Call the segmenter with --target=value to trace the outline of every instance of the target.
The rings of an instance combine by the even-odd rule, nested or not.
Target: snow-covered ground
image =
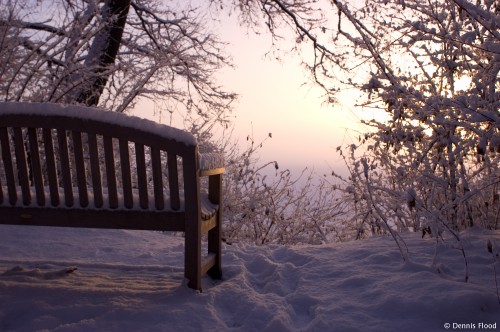
[[[376,237],[364,241],[317,246],[256,246],[240,244],[225,245],[223,249],[224,281],[213,281],[206,276],[203,281],[203,293],[188,289],[183,278],[183,241],[181,237],[155,232],[0,226],[0,331],[271,331],[445,331],[445,323],[451,324],[449,330],[466,330],[467,326],[479,330],[487,324],[500,330],[500,306],[498,302],[492,256],[487,250],[488,238],[500,245],[500,233],[473,228],[462,235],[466,251],[470,277],[469,283],[464,282],[464,264],[461,252],[453,248],[453,241],[449,239],[446,246],[439,245],[436,265],[432,267],[435,245],[434,239],[421,239],[417,233],[404,235],[410,249],[411,263],[403,263],[396,246],[390,238]]]

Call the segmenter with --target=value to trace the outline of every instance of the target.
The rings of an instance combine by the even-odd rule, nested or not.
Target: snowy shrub
[[[367,217],[373,213],[371,205],[376,204],[396,230],[429,231],[437,235],[441,226],[455,231],[474,225],[495,229],[499,228],[500,158],[499,140],[500,116],[498,111],[500,104],[499,82],[500,58],[497,48],[500,43],[500,34],[490,26],[497,24],[494,14],[498,9],[488,2],[476,5],[456,0],[456,2],[427,4],[412,2],[410,7],[386,1],[387,14],[382,17],[370,15],[368,11],[373,6],[369,6],[363,14],[372,18],[366,24],[381,37],[376,48],[379,65],[362,87],[367,93],[363,105],[375,107],[385,112],[389,120],[383,122],[376,120],[364,122],[372,128],[371,133],[358,138],[363,151],[360,156],[349,155],[352,163],[350,185],[362,185],[362,200],[367,201],[369,187],[375,194],[376,202],[364,202]],[[359,162],[367,164],[362,177]],[[403,67],[398,58],[406,61]],[[354,197],[355,204],[360,204],[358,199]],[[347,148],[355,150],[359,146]]]
[[[336,189],[306,169],[300,174],[295,176],[287,169],[281,170],[277,161],[260,162],[259,152],[265,142],[271,135],[259,143],[255,142],[252,136],[247,136],[247,145],[244,149],[240,142],[235,142],[230,139],[216,140],[212,131],[197,136],[210,140],[202,144],[209,151],[225,151],[225,170],[223,186],[224,199],[223,214],[223,235],[227,243],[238,242],[249,242],[260,245],[269,243],[284,244],[296,244],[300,243],[319,244],[342,239],[342,217],[345,213],[346,204],[340,200]]]

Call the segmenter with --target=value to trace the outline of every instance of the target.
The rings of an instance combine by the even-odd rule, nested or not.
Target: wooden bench
[[[86,107],[36,103],[14,103],[2,102],[0,106],[0,224],[168,231],[180,231],[185,233],[185,275],[191,288],[201,290],[201,278],[206,272],[213,278],[221,278],[221,217],[223,160],[220,156],[213,154],[207,156],[199,155],[196,139],[190,133],[135,117]],[[202,237],[207,234],[208,248],[202,249]]]

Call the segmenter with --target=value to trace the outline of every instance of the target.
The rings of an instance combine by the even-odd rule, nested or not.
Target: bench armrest
[[[207,176],[220,174],[224,173],[224,158],[223,154],[217,153],[204,153],[199,155],[199,162],[200,176]]]

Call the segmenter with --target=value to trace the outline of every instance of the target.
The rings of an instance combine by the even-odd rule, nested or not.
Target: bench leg
[[[222,223],[222,175],[218,174],[209,177],[209,199],[214,203],[219,205],[216,218],[217,218],[217,226],[212,229],[208,232],[208,252],[215,254],[215,265],[208,270],[207,274],[214,279],[222,279],[221,257],[221,253]]]
[[[221,256],[221,235],[220,229],[219,222],[218,220],[217,226],[208,232],[208,249],[209,253],[215,253],[215,262],[214,266],[207,271],[207,273],[211,278],[216,279],[222,279]]]
[[[201,230],[197,231],[194,229],[189,230],[186,225],[185,240],[185,276],[188,280],[188,287],[197,290],[201,290],[201,235]]]
[[[194,177],[185,177],[185,202],[186,200],[185,212],[185,277],[189,280],[188,285],[190,288],[201,291],[201,275],[202,271],[201,262],[201,206],[199,196],[200,187],[199,183],[199,179],[196,168],[197,162],[196,156],[198,152],[194,152],[192,159],[183,160],[184,174],[194,174]]]

